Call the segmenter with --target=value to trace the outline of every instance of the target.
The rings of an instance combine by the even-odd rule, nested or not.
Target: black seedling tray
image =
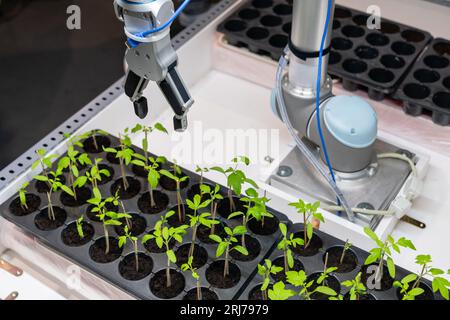
[[[329,261],[328,268],[337,265],[330,265],[331,252],[337,252],[339,257],[342,252],[344,242],[319,230],[315,230],[313,240],[310,244],[318,244],[312,247],[317,249],[311,251],[308,256],[302,254],[298,254],[302,251],[293,251],[295,262],[294,271],[304,270],[308,277],[314,274],[320,274],[324,268],[325,254],[329,251]],[[332,278],[338,281],[330,280],[329,286],[335,283],[341,283],[347,280],[353,280],[360,271],[369,276],[374,274],[373,269],[369,273],[365,271],[364,262],[368,256],[367,252],[356,247],[352,246],[347,252],[344,262],[348,268],[344,269],[339,269],[332,273]],[[378,289],[367,290],[368,297],[373,300],[401,300],[401,296],[398,295],[398,289],[391,285]],[[245,290],[239,299],[244,300],[260,300],[258,296],[254,297],[254,293],[259,292],[262,279],[257,275],[255,279]],[[430,281],[423,279],[421,287],[431,294],[432,299],[443,300],[442,295],[433,293]],[[303,224],[294,224],[289,231],[294,233],[298,237],[303,238]],[[396,269],[396,280],[400,280],[411,272],[397,266]],[[282,251],[276,249],[272,253],[269,258],[272,262],[277,259],[283,260],[283,256]],[[342,294],[346,300],[350,288],[340,285],[334,290]],[[387,267],[384,267],[384,273],[387,279],[391,279],[388,274]],[[300,290],[287,283],[286,287],[298,291]],[[281,280],[276,278],[272,277],[272,284]],[[297,295],[291,299],[300,299]],[[393,284],[394,280],[385,283]],[[324,297],[314,297],[317,299],[326,298]]]
[[[432,117],[432,121],[439,125],[446,126],[450,124],[450,41],[440,38],[436,38],[428,47],[415,64],[414,67],[401,85],[394,98],[396,98],[403,101],[404,111],[408,114],[414,116],[418,116],[425,112],[430,112]]]
[[[343,86],[350,91],[354,91],[360,86],[366,87],[371,98],[375,100],[381,100],[387,95],[393,94],[416,59],[432,38],[430,33],[385,19],[381,20],[381,30],[370,30],[367,26],[367,14],[363,12],[336,5],[333,31],[332,48],[329,61],[329,74],[343,79]],[[246,47],[251,51],[258,54],[267,55],[276,60],[280,57],[287,43],[291,27],[292,13],[292,7],[287,0],[254,0],[247,2],[218,27],[218,31],[224,33],[228,42],[232,45],[240,47]]]
[[[225,21],[218,26],[218,31],[225,34],[229,44],[240,47],[245,47],[257,54],[270,56],[273,60],[278,60],[288,42],[288,37],[291,29],[292,11],[292,5],[283,0],[254,0],[245,3],[241,6]]]
[[[381,28],[377,30],[370,30],[367,26],[368,15],[363,12],[336,5],[333,27],[332,50],[330,56],[329,73],[343,79],[343,87],[350,91],[356,90],[359,85],[367,87],[369,96],[375,100],[381,100],[387,95],[393,94],[417,58],[433,37],[427,32],[386,19],[381,19]]]
[[[103,238],[103,228],[101,222],[94,221],[90,218],[85,218],[93,230],[90,240],[82,246],[74,247],[65,244],[62,237],[64,230],[83,214],[87,213],[89,205],[85,204],[77,207],[64,206],[61,200],[61,191],[55,193],[52,200],[54,207],[62,208],[67,213],[67,217],[58,228],[50,231],[39,230],[35,223],[35,218],[47,205],[46,193],[39,193],[35,182],[31,183],[27,191],[28,196],[34,195],[39,198],[39,203],[34,211],[24,216],[18,216],[13,214],[10,209],[13,202],[17,200],[17,193],[0,207],[0,211],[5,218],[31,234],[43,244],[61,255],[133,296],[142,299],[160,299],[151,292],[149,285],[151,280],[157,272],[164,270],[167,261],[165,253],[151,253],[140,242],[141,237],[150,232],[160,217],[177,204],[176,199],[176,192],[164,189],[160,186],[154,190],[165,193],[168,198],[167,208],[158,214],[147,214],[142,212],[139,207],[138,202],[142,195],[148,192],[148,185],[141,171],[133,167],[127,167],[126,173],[139,187],[135,196],[123,201],[126,211],[136,215],[140,221],[139,240],[139,252],[143,259],[151,259],[153,266],[150,273],[141,279],[137,280],[126,280],[119,271],[120,265],[128,255],[131,260],[134,252],[131,243],[127,243],[122,252],[118,252],[117,258],[113,261],[108,263],[97,263],[90,257],[90,248],[99,239]],[[204,266],[198,268],[198,272],[201,276],[203,286],[208,288],[216,294],[217,298],[226,300],[237,299],[247,284],[251,282],[257,271],[257,264],[269,255],[280,236],[278,229],[278,221],[274,232],[268,235],[258,235],[253,232],[250,225],[248,235],[256,239],[260,246],[260,251],[251,262],[239,261],[232,257],[231,262],[240,269],[241,276],[235,285],[228,289],[220,289],[208,283],[205,274],[211,265],[223,258],[215,259],[215,252],[217,245],[201,242],[198,238],[196,243],[203,249],[199,249],[206,255]],[[102,153],[90,154],[92,160],[99,157],[105,159],[102,163],[114,170],[113,178],[99,186],[102,194],[105,198],[111,195],[111,185],[120,179],[120,166],[116,163],[112,163],[106,160],[112,157]],[[200,182],[199,175],[190,171],[182,170],[189,178],[189,183],[182,189],[182,198],[191,197],[196,193],[190,192],[191,188]],[[183,299],[188,291],[195,288],[195,283],[188,273],[184,273],[179,281],[185,281],[184,290],[172,299]],[[106,146],[117,147],[119,143],[117,137],[107,136],[105,140]],[[218,215],[222,226],[226,223],[231,228],[238,225],[240,220],[227,220]],[[284,215],[269,209],[277,220],[289,223]],[[191,243],[191,230],[189,229],[182,244]],[[112,238],[118,236],[115,228],[109,227],[109,233]],[[179,266],[172,264],[172,268],[181,273]],[[174,248],[175,254],[182,245],[176,244]],[[138,147],[132,147],[137,152],[144,153]],[[222,187],[221,191],[225,196],[228,190]],[[171,163],[167,163],[163,166],[169,170]],[[216,184],[204,178],[204,183]]]

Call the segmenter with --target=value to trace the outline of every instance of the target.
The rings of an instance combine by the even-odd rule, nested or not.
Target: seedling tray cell
[[[36,218],[48,203],[46,193],[39,193],[34,180],[27,189],[27,197],[38,197],[37,206],[31,213],[19,217],[11,212],[11,204],[17,200],[17,194],[12,197],[0,207],[0,211],[5,218],[18,226],[37,239],[44,245],[78,265],[137,298],[144,299],[162,299],[150,290],[150,283],[159,271],[164,272],[167,260],[165,252],[160,253],[150,252],[140,241],[142,236],[151,232],[153,227],[162,215],[177,205],[176,192],[162,188],[161,184],[155,189],[155,193],[160,192],[168,197],[168,203],[165,209],[158,213],[152,214],[143,213],[139,205],[139,200],[148,190],[146,178],[139,174],[139,168],[128,166],[125,172],[136,189],[129,199],[122,199],[127,212],[132,214],[137,227],[131,229],[138,233],[140,263],[148,267],[138,278],[128,279],[123,277],[130,277],[123,266],[124,260],[133,261],[134,255],[132,244],[128,243],[112,257],[110,262],[102,263],[94,261],[91,255],[95,252],[95,244],[104,244],[102,223],[95,220],[95,215],[89,215],[85,220],[88,224],[85,231],[87,239],[82,246],[70,246],[63,239],[63,233],[68,232],[78,218],[84,213],[89,213],[89,204],[73,207],[65,206],[61,201],[61,191],[56,192],[53,197],[53,206],[64,209],[68,217],[61,219],[60,226],[53,230],[48,231],[40,230],[35,223]],[[233,287],[226,289],[215,287],[206,280],[206,274],[209,267],[221,259],[215,257],[216,244],[204,243],[197,238],[195,250],[200,250],[203,254],[203,266],[198,268],[198,272],[201,276],[203,286],[211,290],[213,297],[220,299],[237,299],[256,273],[257,264],[269,255],[280,236],[278,228],[272,233],[268,235],[260,235],[253,233],[250,228],[248,235],[257,241],[260,247],[259,253],[250,261],[238,261],[232,257],[231,263],[238,267],[241,275]],[[99,157],[105,159],[102,163],[114,172],[112,179],[100,185],[99,189],[105,198],[112,195],[111,189],[115,182],[121,180],[120,167],[113,157],[108,157],[106,153],[90,154],[92,160]],[[194,289],[196,284],[188,272],[182,273],[179,266],[172,264],[172,268],[180,275],[176,278],[181,284],[180,292],[169,299],[184,299],[189,290]],[[189,176],[189,182],[182,190],[182,198],[190,197],[197,192],[192,192],[191,188],[200,182],[200,177],[195,173],[183,169],[184,173]],[[102,138],[112,147],[119,146],[119,140],[115,137],[109,135]],[[189,244],[192,234],[190,228],[182,244],[176,244],[174,250],[176,254],[181,246]],[[231,227],[237,226],[240,221],[224,219],[218,215],[221,225],[225,224]],[[280,221],[289,223],[284,215],[270,209],[268,210]],[[116,239],[120,230],[113,227],[108,227],[110,237]],[[138,147],[132,146],[135,152],[144,153]],[[204,183],[215,185],[211,180],[203,179]],[[170,170],[171,163],[166,163],[163,168]],[[225,196],[228,190],[222,187],[221,191]],[[91,186],[87,184],[89,193]],[[71,230],[76,233],[76,228]],[[57,158],[54,163],[58,162]]]
[[[396,90],[419,55],[432,39],[431,35],[427,32],[386,19],[381,19],[381,30],[372,30],[367,27],[367,14],[359,11],[336,5],[329,63],[329,72],[333,77],[343,78],[343,86],[350,91],[354,91],[361,86],[367,88],[370,97],[375,100],[381,100],[387,95],[392,95]],[[292,16],[292,5],[286,1],[278,0],[254,0],[245,3],[217,28],[219,32],[224,33],[229,44],[239,47],[245,47],[257,54],[270,56],[273,60],[278,60],[287,44],[291,28]]]
[[[395,97],[403,102],[404,111],[408,114],[414,116],[418,116],[426,112],[431,113],[432,121],[439,125],[446,126],[450,124],[450,41],[442,38],[436,38],[428,47],[415,64],[414,67],[402,83]]]

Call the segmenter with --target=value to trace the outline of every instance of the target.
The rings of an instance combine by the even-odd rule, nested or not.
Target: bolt
[[[357,208],[369,210],[373,210],[375,209],[373,205],[367,202],[362,202],[357,205]]]
[[[280,166],[277,172],[277,175],[281,177],[288,177],[292,175],[293,173],[293,171],[291,167],[287,166]]]
[[[409,159],[413,159],[414,155],[410,151],[403,149],[399,149],[395,152],[397,153],[405,156],[409,158]]]
[[[272,156],[267,155],[264,159],[266,162],[271,163],[274,161],[274,158],[270,157]]]

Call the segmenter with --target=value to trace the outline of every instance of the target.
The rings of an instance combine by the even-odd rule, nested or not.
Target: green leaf
[[[387,257],[387,265],[389,273],[389,275],[393,278],[395,278],[395,265],[393,259],[391,257]]]
[[[334,296],[338,294],[332,289],[326,286],[318,286],[314,291],[314,292],[318,292],[329,296]]]
[[[213,235],[209,235],[209,238],[214,241],[218,243],[221,243],[222,241],[221,237],[217,236],[219,235],[211,234]]]
[[[237,251],[245,256],[247,256],[249,254],[247,249],[243,247],[238,245],[237,247],[236,245],[233,249]]]
[[[286,300],[296,295],[295,291],[285,289],[285,284],[281,281],[274,284],[273,289],[269,289],[268,293],[270,301],[271,300]]]
[[[293,256],[292,251],[288,249],[286,253],[287,257],[287,260],[289,268],[292,269],[294,266],[294,260]]]
[[[397,241],[397,244],[403,247],[409,248],[413,250],[416,250],[416,248],[412,242],[412,241],[409,240],[403,237]]]
[[[225,251],[229,244],[226,242],[220,242],[218,246],[216,252],[216,257],[219,257],[223,255]]]
[[[246,233],[247,231],[246,227],[241,225],[237,226],[233,229],[233,235],[242,235]]]
[[[60,186],[63,191],[68,194],[72,196],[72,197],[74,196],[74,192],[68,187],[66,185],[62,185]]]
[[[383,243],[375,233],[373,230],[368,227],[366,227],[365,226],[364,231],[372,240],[376,242],[378,246],[382,247],[383,245]]]
[[[420,295],[424,293],[424,289],[420,288],[414,288],[408,292],[408,295],[414,296],[415,297]]]
[[[234,218],[240,216],[244,215],[244,213],[239,211],[237,212],[235,212],[230,214],[227,219],[229,220]]]
[[[168,133],[167,129],[160,123],[155,123],[154,128],[159,131],[166,133]]]
[[[284,237],[286,237],[287,231],[287,226],[285,224],[281,223],[280,222],[279,227],[280,231]]]
[[[177,259],[175,254],[173,250],[168,250],[166,253],[170,261],[170,262],[175,263],[176,263]]]
[[[33,177],[35,180],[46,182],[48,181],[48,178],[46,176],[38,175]]]
[[[125,245],[126,241],[126,237],[124,236],[123,236],[119,237],[118,247],[119,246],[121,248]]]
[[[377,261],[380,257],[380,253],[378,252],[372,252],[366,259],[364,264],[367,265],[369,265]]]

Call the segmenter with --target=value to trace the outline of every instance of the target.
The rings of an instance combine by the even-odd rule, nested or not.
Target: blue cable
[[[320,48],[319,52],[318,73],[316,88],[316,116],[318,133],[320,137],[323,152],[325,157],[326,163],[330,172],[330,174],[334,182],[336,182],[335,175],[330,161],[325,142],[321,125],[320,112],[320,99],[321,83],[322,69],[322,65],[324,46],[328,31],[330,21],[332,5],[332,0],[328,0],[328,4],[327,15],[325,24],[325,28],[322,36]]]
[[[135,36],[139,37],[144,38],[149,35],[163,30],[169,26],[179,15],[185,8],[189,3],[192,0],[185,0],[178,8],[174,13],[171,18],[162,25],[156,28],[146,31],[135,34]],[[134,48],[140,44],[141,43],[132,39],[128,39],[128,43]]]

